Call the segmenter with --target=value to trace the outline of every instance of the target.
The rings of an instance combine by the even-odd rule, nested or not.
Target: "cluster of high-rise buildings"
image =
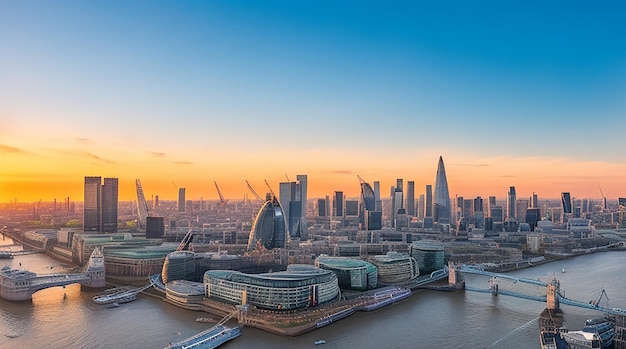
[[[380,181],[374,181],[373,186],[360,177],[360,198],[347,198],[342,191],[335,191],[331,197],[314,199],[311,217],[326,218],[332,228],[340,226],[349,220],[363,230],[379,230],[389,227],[399,230],[406,227],[430,229],[438,227],[445,231],[449,228],[461,232],[476,228],[491,231],[517,231],[521,225],[532,230],[546,213],[541,211],[536,193],[527,198],[518,198],[515,186],[510,186],[505,200],[498,204],[495,196],[490,196],[485,200],[480,196],[472,198],[456,197],[451,201],[443,158],[439,156],[434,186],[427,183],[423,193],[416,196],[415,181],[398,179],[390,189],[389,198],[382,200]],[[285,240],[308,240],[307,209],[308,175],[297,175],[295,181],[280,182],[278,196],[271,192],[253,225],[259,229],[269,224],[284,225],[285,237],[277,240],[276,244],[281,245]],[[103,184],[101,177],[85,177],[84,216],[84,231],[117,232],[117,207],[118,185],[117,178],[104,178]],[[568,191],[561,194],[561,207],[560,220],[581,217],[592,210],[591,200],[583,199],[575,202]],[[141,225],[159,226],[150,230],[162,236],[163,218],[150,216],[140,183],[137,179],[139,221]],[[186,200],[186,188],[178,188],[178,213],[185,213],[194,204]],[[219,193],[222,204],[226,202]],[[201,210],[206,206],[202,201]],[[153,205],[157,205],[158,195]]]
[[[85,232],[93,231],[94,232],[107,232],[112,233],[117,232],[118,210],[118,178],[105,178],[103,183],[102,178],[98,176],[92,177],[85,177],[84,182],[84,212],[83,214],[84,220],[83,224]]]

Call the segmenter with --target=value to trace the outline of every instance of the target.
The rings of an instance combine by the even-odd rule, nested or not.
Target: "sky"
[[[575,197],[626,197],[626,4],[622,1],[242,1],[44,1],[4,0],[0,6],[0,202],[70,199],[82,201],[84,176],[119,177],[121,200],[136,200],[135,179],[140,178],[146,196],[157,195],[163,200],[176,199],[178,187],[186,187],[187,199],[218,199],[214,181],[227,199],[234,200],[250,194],[244,180],[248,180],[258,193],[266,192],[265,179],[277,192],[279,182],[308,174],[309,197],[323,197],[339,190],[350,196],[359,195],[358,175],[368,182],[380,181],[383,194],[400,178],[415,181],[417,195],[435,181],[438,158],[443,155],[451,196],[506,196],[509,186],[516,186],[519,198],[537,193],[540,198],[555,198],[567,190]]]

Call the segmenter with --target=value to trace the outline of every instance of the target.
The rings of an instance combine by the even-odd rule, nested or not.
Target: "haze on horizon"
[[[504,196],[511,185],[522,198],[537,192],[541,198],[557,198],[564,190],[576,197],[600,198],[599,186],[608,198],[626,197],[626,153],[622,144],[626,125],[626,6],[623,2],[464,2],[258,1],[164,2],[160,1],[56,2],[2,1],[0,5],[0,202],[62,199],[82,200],[84,175],[120,178],[120,200],[135,199],[134,178],[140,178],[146,194],[175,200],[178,186],[187,188],[187,199],[218,199],[213,180],[231,201],[250,194],[244,182],[247,178],[259,194],[265,192],[264,179],[276,190],[279,182],[303,173],[309,176],[309,198],[322,197],[338,190],[351,197],[359,194],[357,174],[369,182],[380,181],[383,197],[398,178],[415,181],[416,195],[435,180],[438,156],[444,157],[451,196]]]

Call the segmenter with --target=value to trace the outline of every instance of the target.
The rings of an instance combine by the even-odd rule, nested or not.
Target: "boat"
[[[554,328],[552,329],[545,329],[540,331],[540,344],[542,349],[569,349],[567,342],[563,339],[562,334],[568,331],[563,328]]]
[[[566,271],[564,267],[562,270],[562,273],[565,273]]]
[[[585,325],[580,331],[571,331],[563,334],[563,338],[567,343],[571,349],[609,349],[614,347],[615,339],[615,332],[612,324],[606,318],[595,318],[587,320]]]
[[[196,322],[207,323],[217,322],[218,321],[212,318],[204,317],[199,317],[195,319]]]
[[[314,344],[317,345],[325,344],[327,342],[323,339],[321,339],[316,341],[315,340]]]
[[[204,349],[212,349],[241,335],[241,331],[239,325],[231,328],[221,325],[217,325],[184,340],[176,343],[172,343],[165,348],[168,349],[181,349],[185,348]]]
[[[104,304],[118,303],[118,304],[131,302],[137,299],[136,292],[133,288],[121,287],[106,290],[103,294],[97,295],[92,298],[95,303],[103,305]]]

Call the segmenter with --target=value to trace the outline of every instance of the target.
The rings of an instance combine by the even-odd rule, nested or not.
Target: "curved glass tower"
[[[434,203],[437,211],[432,213],[436,214],[435,215],[435,221],[442,223],[450,223],[450,214],[451,210],[450,203],[450,198],[446,174],[442,156],[440,156],[438,164],[435,184],[434,193]]]
[[[248,253],[253,251],[259,243],[266,249],[281,248],[285,248],[287,236],[285,217],[283,210],[275,196],[268,196],[266,201],[259,211],[252,225],[247,248]]]

